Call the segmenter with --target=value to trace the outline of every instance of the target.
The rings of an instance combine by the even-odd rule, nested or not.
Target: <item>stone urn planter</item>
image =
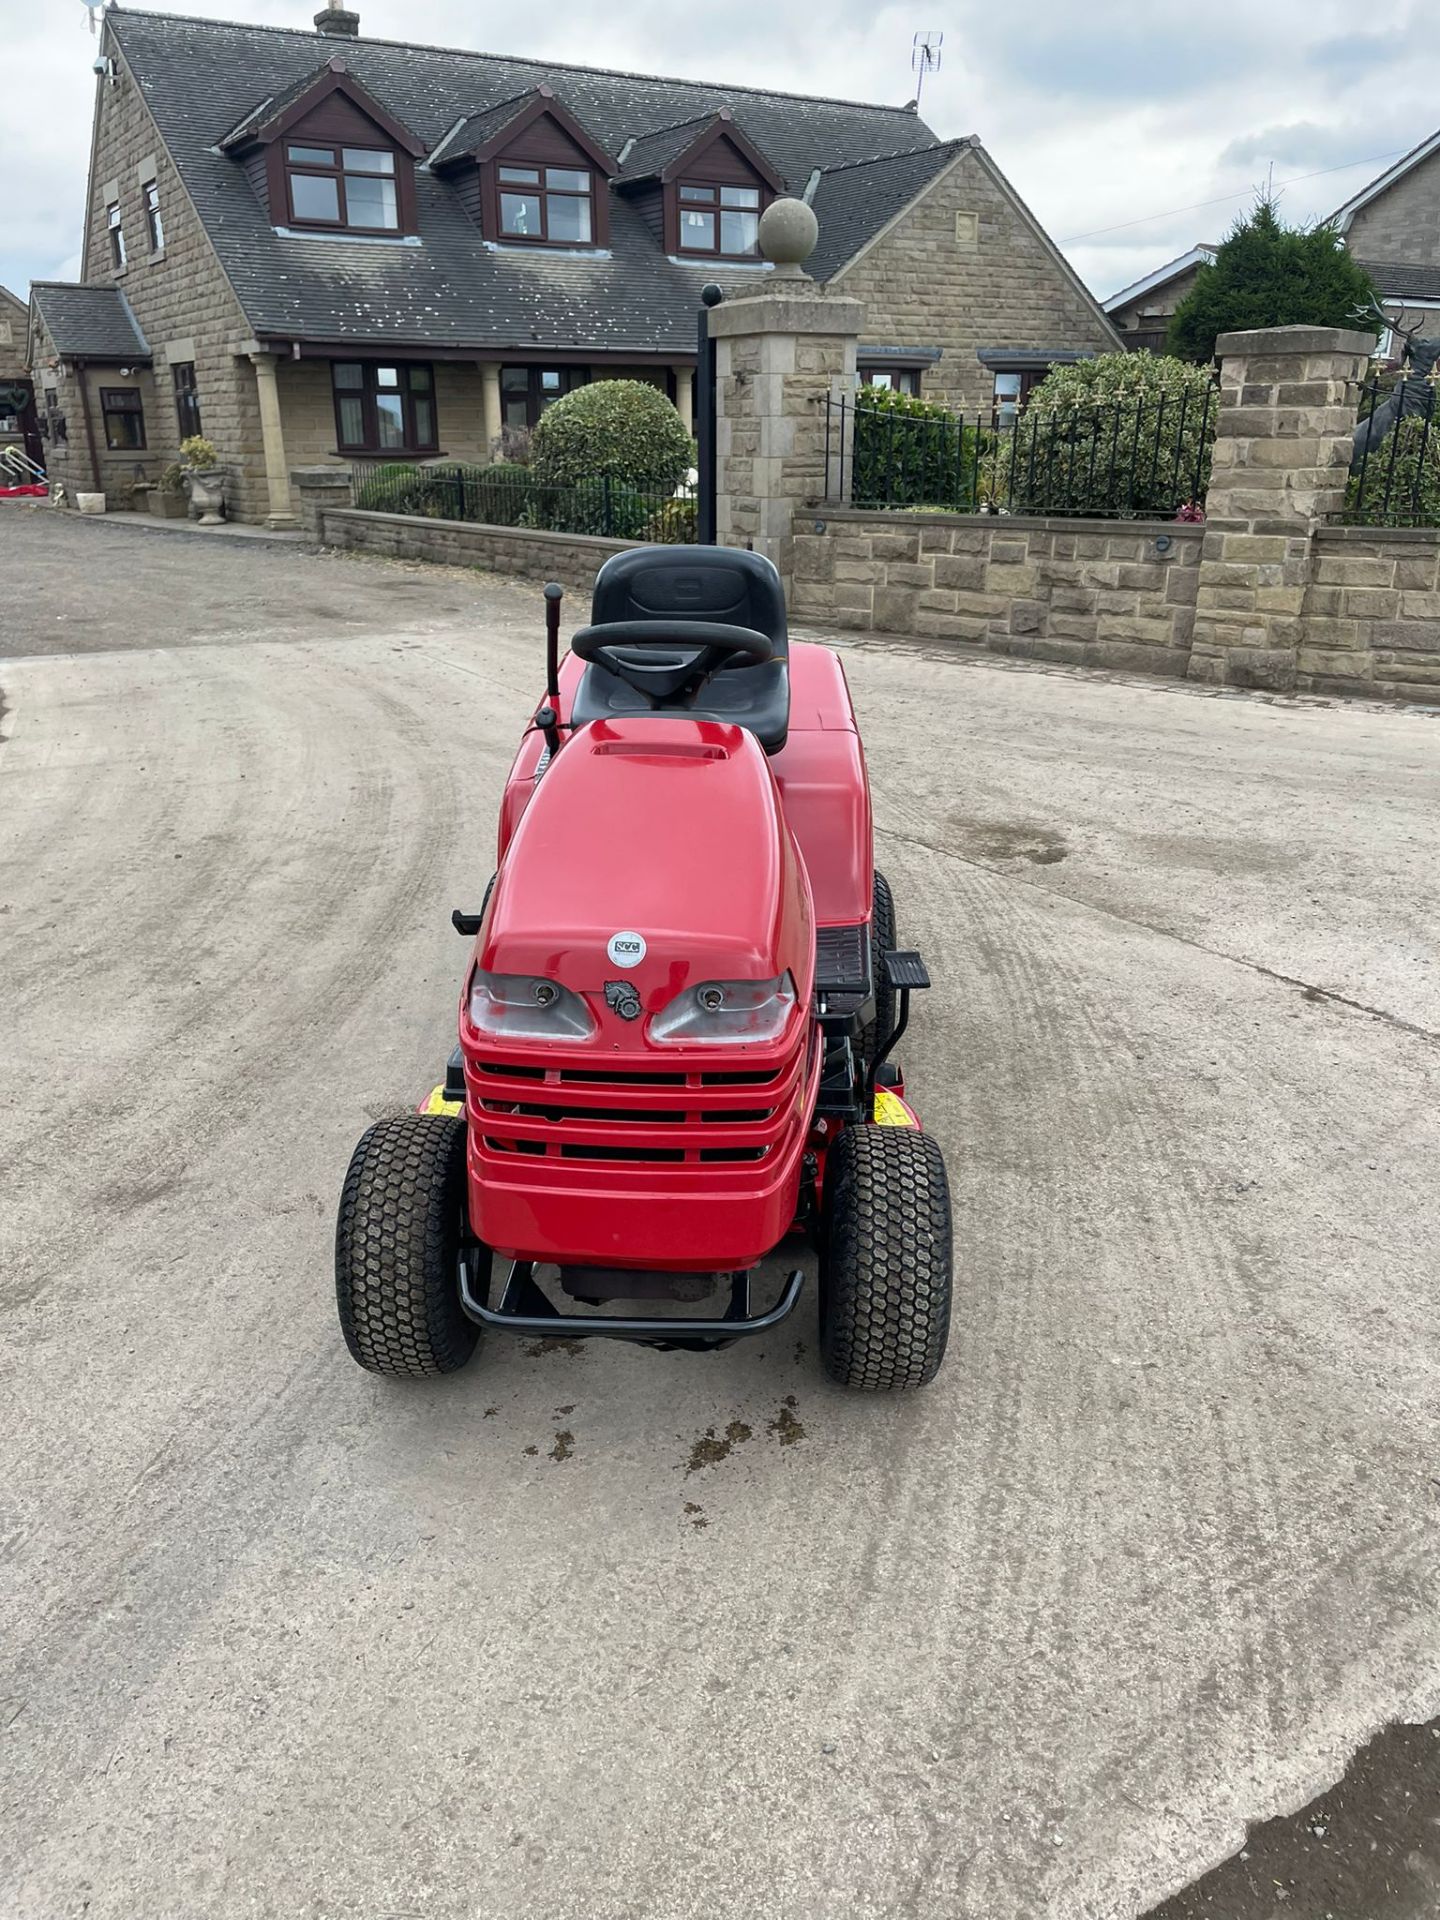
[[[222,525],[223,517],[225,472],[224,468],[188,468],[186,476],[191,506],[198,509],[199,524],[203,526]]]

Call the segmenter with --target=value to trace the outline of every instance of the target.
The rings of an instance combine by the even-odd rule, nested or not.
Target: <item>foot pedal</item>
[[[884,954],[882,962],[887,983],[894,990],[922,990],[931,987],[930,976],[921,955],[916,950],[892,950]]]

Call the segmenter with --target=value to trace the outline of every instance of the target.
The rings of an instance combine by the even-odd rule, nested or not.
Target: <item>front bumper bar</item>
[[[574,1315],[561,1313],[534,1280],[534,1262],[513,1261],[497,1307],[487,1305],[490,1289],[489,1254],[470,1246],[461,1251],[458,1273],[460,1298],[465,1314],[484,1328],[551,1339],[606,1338],[625,1340],[664,1350],[710,1350],[727,1346],[737,1339],[768,1332],[785,1320],[798,1302],[805,1278],[801,1269],[789,1273],[779,1302],[762,1314],[750,1313],[750,1273],[734,1274],[729,1305],[723,1317],[708,1319],[676,1315],[636,1317],[592,1314]]]

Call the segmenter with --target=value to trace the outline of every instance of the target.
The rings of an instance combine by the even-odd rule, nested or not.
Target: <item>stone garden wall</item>
[[[392,556],[481,568],[541,582],[556,579],[568,587],[588,592],[603,560],[638,543],[589,536],[394,515],[321,505],[312,510],[316,538],[324,544]]]
[[[796,618],[819,626],[930,636],[982,645],[989,650],[1024,657],[1184,676],[1189,661],[1203,529],[1195,525],[823,509],[794,516],[792,606]]]

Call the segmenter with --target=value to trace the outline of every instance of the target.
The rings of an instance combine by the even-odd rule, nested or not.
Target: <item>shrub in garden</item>
[[[1387,524],[1440,526],[1440,423],[1424,411],[1407,413],[1384,439],[1372,447],[1365,465],[1363,503],[1360,498],[1360,472],[1358,468],[1349,476],[1345,504],[1346,518],[1360,524]]]
[[[604,477],[636,488],[667,493],[675,489],[691,462],[691,441],[675,408],[659,389],[639,381],[599,381],[574,389],[545,410],[531,437],[531,468],[537,480],[550,485],[564,485]]]
[[[1210,371],[1167,356],[1120,352],[1053,369],[1034,389],[1012,428],[997,436],[983,488],[997,505],[1013,513],[1069,512],[1172,517],[1178,506],[1203,497],[1208,483],[1218,407]]]
[[[365,473],[356,490],[356,505],[362,509],[438,519],[460,519],[505,527],[522,524],[534,490],[529,469],[505,463],[478,465],[457,463],[423,466],[405,462],[387,463]]]
[[[656,510],[656,493],[602,478],[581,479],[570,485],[535,486],[521,524],[533,528],[627,539],[640,539]]]
[[[1261,197],[1249,213],[1239,217],[1211,263],[1200,266],[1192,291],[1178,305],[1170,324],[1167,345],[1170,352],[1198,362],[1213,359],[1217,337],[1224,332],[1298,324],[1341,328],[1372,327],[1370,315],[1378,296],[1371,278],[1330,227],[1290,228],[1282,222],[1273,203]]]
[[[486,524],[506,527],[521,525],[535,492],[535,478],[529,467],[518,463],[499,462],[486,465],[463,468],[466,517]]]
[[[862,387],[855,402],[851,497],[856,505],[930,505],[973,509],[978,446],[976,428],[966,426],[944,405],[891,389]]]
[[[642,529],[639,537],[652,544],[690,544],[696,541],[698,526],[698,502],[693,498],[677,498],[666,502],[658,511],[653,513]]]

